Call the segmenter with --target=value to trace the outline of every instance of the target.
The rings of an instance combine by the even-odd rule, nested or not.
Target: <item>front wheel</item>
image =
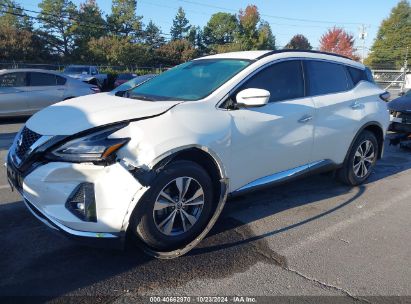
[[[344,163],[342,168],[337,172],[337,176],[339,180],[348,185],[352,185],[353,186],[361,184],[369,177],[376,163],[378,154],[378,142],[374,134],[369,131],[365,130],[358,137],[355,141]]]
[[[131,228],[133,233],[147,245],[154,250],[169,251],[174,250],[191,242],[202,232],[210,220],[212,211],[212,202],[213,192],[211,179],[204,169],[196,163],[188,161],[177,161],[167,166],[155,179],[150,187],[139,202],[136,211],[133,215]]]

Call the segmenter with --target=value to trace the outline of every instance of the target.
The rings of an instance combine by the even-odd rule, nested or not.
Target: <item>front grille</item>
[[[42,136],[32,131],[26,127],[24,127],[16,143],[16,149],[15,153],[20,159],[24,159],[24,158],[26,154],[29,150],[32,145]]]

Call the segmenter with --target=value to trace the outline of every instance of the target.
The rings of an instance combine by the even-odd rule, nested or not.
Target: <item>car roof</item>
[[[308,58],[332,61],[350,65],[363,69],[366,67],[362,64],[342,55],[325,52],[309,50],[297,50],[283,49],[285,50],[268,51],[270,50],[260,51],[246,51],[225,53],[213,55],[202,57],[195,60],[204,59],[238,59],[258,61],[264,58],[271,57],[274,59],[277,57],[280,58],[288,58],[292,57],[303,58]]]
[[[261,56],[262,56],[270,52],[271,51],[265,50],[261,51],[249,51],[233,52],[223,53],[212,55],[207,56],[199,58],[195,60],[202,59],[236,59],[251,60],[255,60]]]
[[[61,72],[52,70],[40,69],[26,68],[22,68],[20,69],[4,69],[0,70],[0,74],[16,72],[35,72],[48,73],[52,74],[61,75]]]

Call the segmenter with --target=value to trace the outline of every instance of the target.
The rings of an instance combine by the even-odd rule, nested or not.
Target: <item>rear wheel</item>
[[[152,249],[166,251],[174,250],[191,242],[204,230],[211,216],[213,191],[211,179],[202,167],[193,162],[187,161],[178,161],[169,165],[162,171],[159,174],[138,204],[138,208],[133,215],[131,231]]]
[[[378,142],[374,134],[369,131],[365,130],[358,137],[355,141],[350,151],[348,156],[345,161],[342,168],[338,170],[337,175],[340,181],[348,185],[353,185],[353,186],[361,184],[369,177],[376,163],[378,154]]]

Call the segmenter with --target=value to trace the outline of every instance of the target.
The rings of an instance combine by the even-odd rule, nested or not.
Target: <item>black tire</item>
[[[136,209],[132,215],[130,231],[153,250],[162,251],[171,251],[180,248],[194,240],[204,229],[211,218],[213,193],[211,178],[201,166],[191,161],[175,161],[164,168],[152,182],[150,187],[138,203]],[[193,179],[194,186],[201,186],[203,193],[203,202],[202,209],[196,222],[186,231],[178,235],[167,235],[163,233],[157,225],[154,213],[154,206],[162,190],[172,184],[174,180],[183,177],[188,177]],[[182,224],[182,219],[177,217],[180,213],[177,211],[176,220]],[[171,207],[168,209],[173,211],[178,207]]]
[[[370,131],[364,130],[357,138],[352,146],[350,151],[345,160],[342,168],[337,171],[337,178],[343,183],[347,185],[354,186],[359,185],[366,181],[370,175],[376,163],[379,149],[378,142],[374,134]],[[364,175],[356,173],[354,167],[355,163],[354,162],[355,160],[357,165],[360,157],[355,155],[361,144],[363,149],[367,142],[371,143],[374,155],[373,154],[372,162],[367,161],[363,163],[370,167],[365,170],[360,169],[362,173],[367,172]]]

